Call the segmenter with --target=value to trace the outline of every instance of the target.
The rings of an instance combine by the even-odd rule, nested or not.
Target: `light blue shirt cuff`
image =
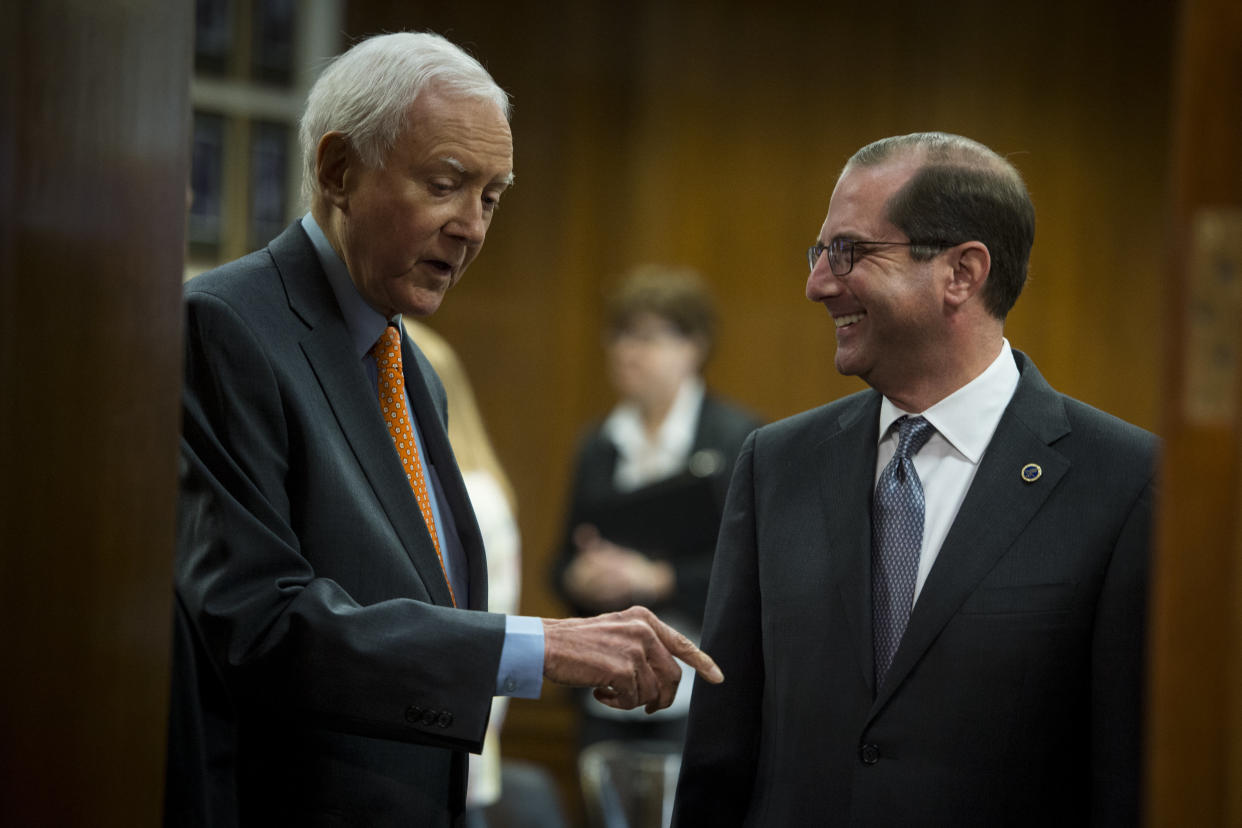
[[[534,617],[507,615],[506,620],[505,636],[496,683],[496,695],[532,699],[540,697],[542,685],[544,652],[544,636],[541,618]]]

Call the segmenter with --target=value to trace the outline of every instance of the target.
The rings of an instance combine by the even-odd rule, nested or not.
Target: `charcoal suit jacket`
[[[504,617],[454,608],[439,561],[326,276],[302,227],[295,223],[263,250],[191,280],[186,287],[185,378],[179,519],[175,569],[176,619],[166,812],[168,825],[456,825],[463,819],[467,751],[481,748],[504,637]],[[444,390],[421,352],[403,337],[406,388],[424,440],[425,458],[443,487],[441,532],[455,532],[466,555],[469,593],[462,608],[486,608],[486,571],[480,534],[447,439]]]
[[[733,477],[711,580],[702,642],[727,677],[721,686],[696,683],[673,823],[680,826],[1038,826],[1138,824],[1149,534],[1157,444],[1153,435],[1054,391],[1025,356],[1015,351],[1021,378],[916,603],[884,684],[875,687],[871,619],[871,500],[877,453],[879,393],[865,391],[761,429],[747,439]]]

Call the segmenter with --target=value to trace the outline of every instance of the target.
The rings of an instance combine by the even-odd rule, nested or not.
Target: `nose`
[[[843,289],[843,284],[841,278],[834,275],[829,264],[827,255],[821,255],[810,272],[806,285],[805,294],[810,301],[821,302],[828,298],[839,295]]]
[[[476,194],[463,196],[458,203],[450,220],[446,226],[446,230],[449,234],[459,238],[470,244],[479,245],[483,243],[489,224],[490,215],[486,212],[483,202]]]

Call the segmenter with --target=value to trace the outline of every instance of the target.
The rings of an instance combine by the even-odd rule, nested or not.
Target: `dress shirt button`
[[[453,715],[448,711],[441,711],[436,722],[437,726],[443,729],[449,727],[453,721]]]
[[[405,711],[405,721],[410,724],[418,724],[423,716],[423,710],[421,707],[413,706],[408,706]]]
[[[512,693],[516,691],[517,687],[517,681],[511,677],[507,677],[503,684],[503,688],[506,693]]]
[[[878,746],[871,744],[862,745],[860,752],[860,757],[863,763],[867,765],[874,765],[879,761],[880,753]]]

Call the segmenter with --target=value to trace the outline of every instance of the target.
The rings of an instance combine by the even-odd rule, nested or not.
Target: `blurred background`
[[[1158,588],[1153,700],[1170,699],[1173,719],[1156,721],[1158,792],[1208,787],[1156,815],[1202,806],[1195,824],[1242,824],[1242,609],[1238,412],[1239,242],[1242,237],[1242,14],[1235,0],[849,2],[602,0],[387,2],[383,0],[230,0],[36,3],[5,0],[0,162],[4,451],[6,459],[0,586],[8,626],[36,627],[39,635],[5,633],[6,659],[28,679],[4,689],[0,809],[59,816],[51,824],[149,824],[158,812],[172,531],[178,413],[179,279],[261,246],[301,213],[296,117],[322,62],[367,34],[404,29],[433,29],[473,52],[512,96],[517,184],[505,197],[481,256],[428,324],[453,344],[469,374],[498,455],[516,490],[522,545],[522,614],[563,615],[547,575],[564,514],[573,451],[582,429],[612,406],[601,343],[605,294],[625,270],[647,261],[696,267],[712,285],[722,319],[707,384],[772,421],[864,387],[835,373],[833,329],[824,309],[805,300],[806,247],[816,239],[839,168],[857,147],[882,136],[930,129],[965,134],[1010,157],[1026,178],[1038,215],[1030,281],[1006,328],[1056,388],[1165,436],[1171,460],[1162,510],[1163,553],[1202,550]],[[513,701],[505,724],[504,753],[547,766],[576,814],[572,708],[567,693],[548,685],[540,702]],[[87,791],[80,807],[56,796],[65,779]],[[118,800],[146,815],[136,820],[110,816]],[[83,432],[69,409],[83,398],[89,415]],[[1197,743],[1207,778],[1180,751]],[[105,768],[95,750],[134,757]]]

